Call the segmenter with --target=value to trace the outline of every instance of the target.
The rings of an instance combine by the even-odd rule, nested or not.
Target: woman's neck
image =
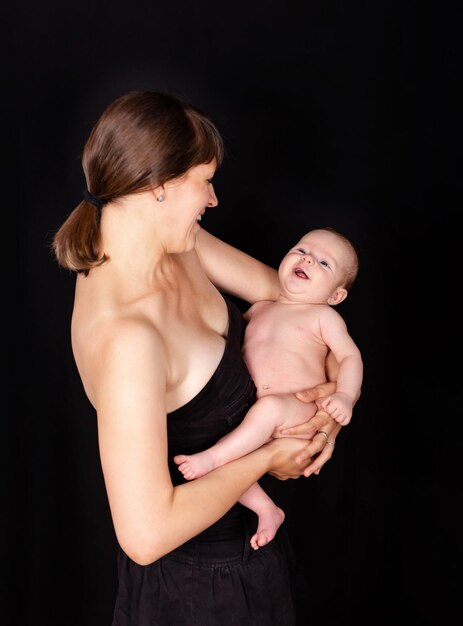
[[[138,194],[123,201],[107,205],[103,212],[100,226],[101,230],[102,250],[108,259],[101,269],[105,268],[105,273],[115,274],[122,282],[151,288],[154,283],[168,279],[172,272],[172,256],[165,251],[167,247],[162,236],[162,228],[150,210],[149,202],[151,198],[145,198],[146,194]]]

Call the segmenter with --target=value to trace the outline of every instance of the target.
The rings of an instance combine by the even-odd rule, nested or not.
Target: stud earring
[[[164,198],[165,197],[161,194],[160,196],[156,198],[157,200],[157,202],[163,202]]]

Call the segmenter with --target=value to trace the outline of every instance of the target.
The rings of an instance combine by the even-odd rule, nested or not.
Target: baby
[[[257,400],[239,426],[209,449],[193,455],[177,455],[174,459],[185,478],[189,480],[197,478],[212,470],[257,448],[274,437],[282,436],[279,432],[308,420],[308,405],[298,400],[294,394],[302,389],[310,388],[326,380],[325,363],[327,352],[331,350],[339,366],[336,392],[312,405],[312,415],[321,407],[339,423],[346,426],[351,419],[354,403],[360,394],[363,375],[363,365],[360,351],[349,334],[344,320],[333,307],[344,300],[356,277],[358,269],[358,258],[354,247],[342,234],[328,228],[309,231],[286,255],[279,265],[280,295],[276,301],[258,301],[243,315],[248,321],[243,344],[243,355],[257,389]],[[283,513],[256,482],[240,499],[240,503],[255,511],[259,519],[256,533],[251,539],[251,545],[255,550],[272,540],[284,518]]]

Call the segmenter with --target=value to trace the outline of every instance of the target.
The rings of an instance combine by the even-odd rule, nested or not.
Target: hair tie
[[[92,193],[87,189],[84,189],[83,194],[83,198],[88,202],[94,206],[100,211],[103,207],[105,203],[99,198]]]

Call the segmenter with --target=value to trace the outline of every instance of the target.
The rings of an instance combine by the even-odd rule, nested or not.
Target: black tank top
[[[203,389],[188,403],[167,415],[169,468],[174,486],[186,481],[173,460],[176,454],[191,454],[199,452],[211,446],[240,423],[256,399],[256,389],[242,356],[241,347],[245,326],[245,322],[239,309],[233,302],[225,298],[228,307],[229,325],[224,353],[214,373]],[[197,537],[203,539],[226,539],[242,533],[242,506],[238,503],[220,519]]]

